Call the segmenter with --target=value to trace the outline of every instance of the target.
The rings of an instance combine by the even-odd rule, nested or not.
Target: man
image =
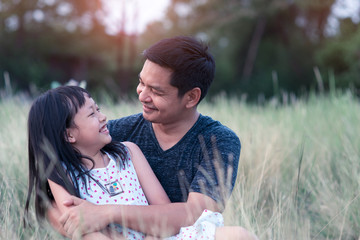
[[[162,230],[166,229],[168,234],[174,235],[179,231],[180,227],[192,225],[205,209],[220,212],[224,210],[225,204],[235,184],[240,152],[240,141],[234,132],[209,117],[201,115],[197,110],[197,105],[205,97],[214,77],[215,63],[206,46],[191,37],[176,37],[162,40],[144,51],[145,63],[139,75],[139,81],[137,92],[143,107],[143,113],[115,120],[109,122],[108,127],[113,140],[120,141],[132,141],[140,147],[170,199],[172,203],[164,205],[138,206],[121,206],[104,216],[104,210],[79,200],[71,200],[66,204],[75,206],[71,213],[65,214],[59,219],[69,233],[77,231],[79,216],[75,213],[81,211],[85,216],[82,231],[89,232],[103,228],[111,222],[115,222],[133,229],[156,236],[160,235]]]

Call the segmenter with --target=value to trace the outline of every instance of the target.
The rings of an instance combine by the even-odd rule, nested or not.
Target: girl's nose
[[[102,123],[102,121],[106,121],[107,118],[106,115],[100,112],[99,113],[99,119]]]

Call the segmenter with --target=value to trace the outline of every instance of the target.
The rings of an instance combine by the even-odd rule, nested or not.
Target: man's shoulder
[[[137,114],[136,114],[116,119],[108,121],[108,129],[114,141],[134,141],[133,137],[137,137],[135,136],[141,131],[148,128],[145,127],[147,126],[146,121],[143,117],[141,113]]]
[[[215,120],[208,116],[201,115],[199,119],[198,126],[197,125],[198,130],[195,130],[195,134],[202,137],[206,145],[212,145],[215,141],[218,147],[241,148],[241,143],[239,138],[237,134],[233,130],[219,122],[220,121]]]
[[[220,122],[216,120],[215,120],[208,116],[200,115],[199,122],[199,129],[201,129],[201,133],[207,135],[228,135],[238,138],[236,134],[233,130],[228,127],[224,125]]]
[[[143,120],[143,116],[142,113],[138,113],[136,114],[135,114],[123,117],[117,119],[109,120],[108,122],[108,126],[113,126],[127,124],[135,123]]]

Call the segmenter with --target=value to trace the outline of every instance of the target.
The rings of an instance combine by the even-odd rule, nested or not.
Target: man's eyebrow
[[[164,92],[166,91],[159,86],[154,86],[150,85],[147,87],[151,87],[150,88],[155,90],[159,92]],[[142,80],[142,79],[139,73],[138,76],[139,80],[143,81]]]
[[[151,88],[159,92],[165,92],[165,90],[160,87],[154,86],[150,86]]]

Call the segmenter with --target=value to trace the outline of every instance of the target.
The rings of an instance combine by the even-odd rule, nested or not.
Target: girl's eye
[[[95,109],[99,112],[100,112],[100,108]]]

